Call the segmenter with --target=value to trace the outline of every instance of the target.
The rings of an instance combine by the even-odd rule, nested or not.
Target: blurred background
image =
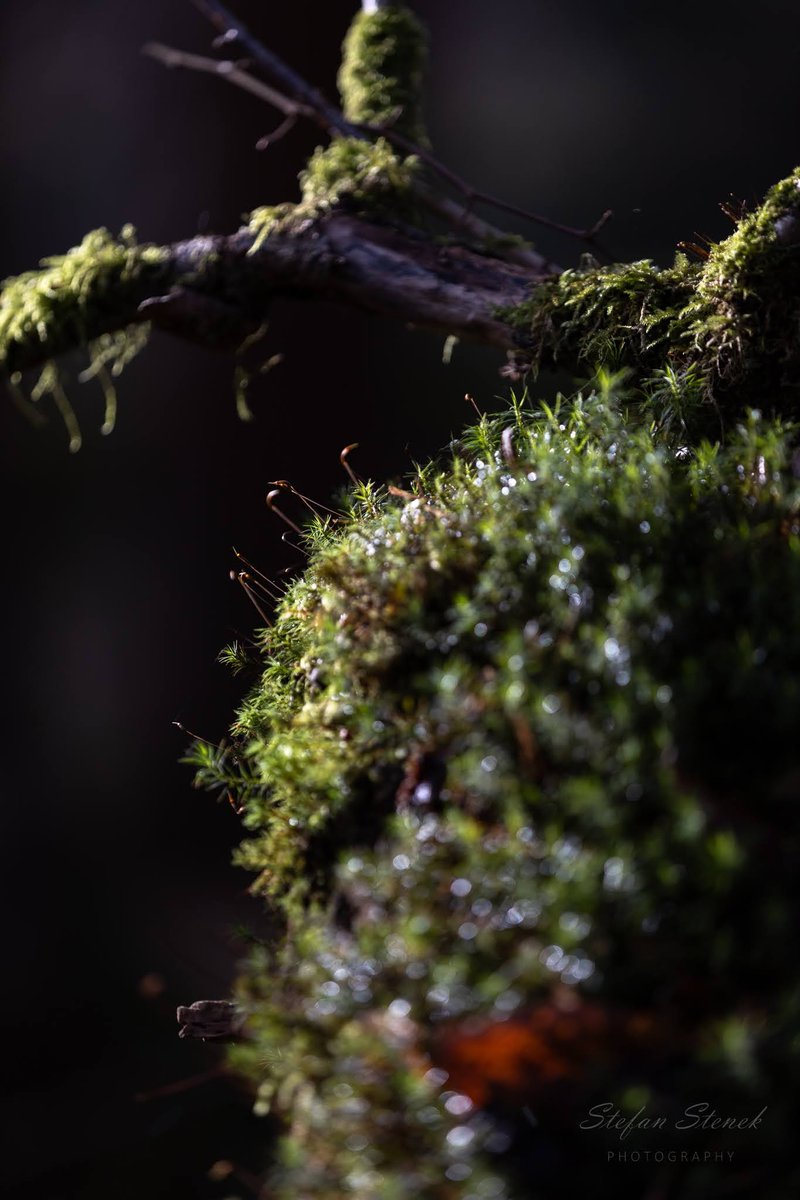
[[[236,418],[230,359],[159,336],[121,379],[118,429],[101,438],[102,398],[93,385],[71,387],[85,446],[73,456],[56,415],[42,432],[31,429],[10,402],[0,406],[3,539],[4,738],[0,812],[4,930],[2,968],[4,1196],[42,1200],[219,1197],[244,1188],[207,1178],[220,1158],[257,1170],[266,1128],[249,1115],[249,1097],[220,1077],[181,1091],[168,1086],[215,1069],[219,1051],[176,1038],[175,1004],[227,995],[243,946],[241,926],[257,934],[265,921],[229,856],[241,833],[234,811],[191,789],[191,771],[177,762],[188,740],[172,721],[214,741],[224,735],[244,686],[215,661],[223,644],[248,635],[257,617],[228,577],[234,544],[268,574],[302,565],[263,503],[268,481],[282,476],[323,502],[344,480],[338,452],[357,440],[353,463],[362,475],[395,479],[443,446],[469,417],[464,392],[491,409],[504,393],[498,355],[460,345],[444,367],[441,341],[326,305],[282,305],[273,310],[264,352],[285,358],[250,394],[254,423]],[[572,225],[590,224],[608,206],[616,213],[605,240],[616,256],[670,262],[678,240],[724,236],[730,227],[717,205],[731,195],[752,202],[797,164],[799,10],[794,0],[763,0],[758,11],[737,0],[633,6],[620,0],[530,3],[526,0],[416,0],[433,38],[427,112],[438,155],[478,187]],[[134,223],[142,239],[162,243],[204,231],[232,231],[251,207],[295,198],[295,175],[317,139],[302,127],[261,155],[253,144],[277,123],[275,114],[210,77],[167,71],[139,53],[149,39],[204,53],[210,31],[187,0],[4,0],[0,10],[0,162],[0,276],[12,275],[74,245],[90,228]],[[356,0],[296,0],[290,7],[238,0],[236,10],[270,46],[333,95],[338,51]],[[557,261],[574,266],[584,247],[511,221]]]

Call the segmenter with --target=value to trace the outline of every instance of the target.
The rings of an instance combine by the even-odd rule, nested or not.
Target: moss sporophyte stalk
[[[465,432],[449,461],[420,470],[403,497],[367,485],[354,491],[345,522],[317,521],[308,530],[309,565],[278,606],[274,624],[260,635],[261,675],[237,717],[229,754],[197,746],[198,783],[233,790],[248,832],[237,861],[255,874],[254,889],[282,914],[286,934],[274,949],[254,952],[238,988],[250,1035],[230,1056],[257,1090],[256,1111],[282,1115],[287,1130],[272,1185],[277,1196],[515,1197],[589,1194],[605,1142],[578,1125],[594,1103],[672,1114],[701,1099],[724,1111],[770,1112],[758,1139],[734,1138],[738,1171],[757,1172],[766,1161],[796,1172],[788,1136],[796,1110],[798,967],[789,949],[796,926],[797,711],[800,700],[800,631],[792,601],[800,586],[800,486],[794,470],[800,439],[794,423],[748,412],[721,442],[686,445],[627,401],[619,379],[605,375],[594,390],[545,408],[521,403]],[[680,1196],[721,1196],[724,1178],[703,1156],[668,1166]],[[638,1195],[636,1180],[609,1165],[615,1195]],[[704,1152],[717,1145],[709,1129],[692,1146]]]

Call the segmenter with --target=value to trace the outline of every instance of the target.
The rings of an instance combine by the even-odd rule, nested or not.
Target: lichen
[[[727,1174],[709,1158],[721,1145],[713,1130],[659,1141],[659,1148],[698,1151],[697,1158],[663,1159],[659,1179],[670,1195],[719,1197],[733,1181],[775,1198],[800,1183],[791,1148],[798,1055],[798,967],[789,949],[799,914],[796,902],[800,632],[792,599],[800,591],[800,484],[793,469],[800,443],[797,427],[750,412],[720,443],[685,447],[675,429],[626,404],[619,378],[605,374],[591,395],[482,422],[461,438],[450,464],[425,467],[402,494],[359,488],[344,522],[315,523],[308,532],[310,562],[261,636],[264,671],[238,716],[230,752],[197,747],[201,783],[233,791],[249,833],[238,858],[284,917],[287,934],[278,949],[255,952],[238,988],[251,1031],[231,1060],[258,1088],[257,1111],[273,1110],[287,1122],[274,1195],[357,1200],[596,1194],[597,1163],[602,1162],[607,1195],[639,1197],[637,1175],[606,1160],[617,1141],[579,1128],[592,1103],[676,1117],[699,1100],[727,1113],[770,1112],[762,1130],[724,1139],[737,1158]],[[633,1134],[627,1150],[651,1146]]]
[[[370,13],[363,11],[354,18],[344,43],[342,64],[338,79],[345,118],[354,124],[385,126],[398,132],[418,145],[427,145],[422,106],[422,88],[427,52],[425,33],[420,23],[404,4],[395,4]]]

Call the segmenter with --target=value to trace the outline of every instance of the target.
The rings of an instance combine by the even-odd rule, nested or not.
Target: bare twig
[[[464,196],[467,208],[476,203],[484,204],[520,217],[525,220],[584,241],[591,241],[612,216],[612,210],[606,210],[594,225],[585,229],[580,229],[557,222],[540,214],[522,208],[473,187],[444,164],[429,151],[387,126],[365,124],[358,127],[375,135],[382,136],[408,154],[413,154]]]
[[[456,229],[488,248],[498,258],[544,275],[561,273],[561,267],[549,261],[530,246],[517,243],[509,234],[470,212],[463,206],[419,183],[414,190],[425,207]]]
[[[366,141],[365,136],[346,120],[338,109],[325,99],[321,92],[312,86],[262,43],[223,5],[215,0],[192,0],[193,4],[212,24],[224,38],[224,44],[238,43],[257,66],[281,88],[287,92],[298,102],[311,110],[320,124],[344,136],[357,137]]]
[[[219,60],[184,52],[159,43],[148,43],[143,48],[143,52],[169,68],[180,68],[210,73],[258,97],[285,114],[287,118],[295,119],[299,114],[316,120],[318,114],[309,106],[290,99],[267,84],[251,75],[239,65],[229,60]]]
[[[255,149],[262,152],[287,135],[294,128],[297,119],[295,115],[289,114],[284,119],[270,134],[263,135],[256,143]]]

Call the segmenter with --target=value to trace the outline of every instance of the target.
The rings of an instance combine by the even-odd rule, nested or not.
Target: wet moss
[[[264,672],[238,716],[228,757],[199,746],[200,783],[236,791],[249,833],[238,858],[286,921],[282,945],[254,954],[238,990],[250,1018],[250,1040],[231,1053],[258,1090],[257,1111],[274,1110],[287,1122],[275,1195],[462,1198],[596,1195],[599,1164],[609,1196],[641,1196],[642,1175],[606,1162],[615,1138],[579,1128],[593,1103],[678,1119],[686,1105],[703,1102],[725,1113],[770,1113],[757,1135],[666,1135],[658,1146],[697,1155],[660,1164],[662,1183],[683,1197],[721,1196],[732,1180],[773,1196],[770,1180],[800,1182],[790,1149],[798,1074],[797,967],[790,949],[800,913],[792,887],[798,864],[800,649],[800,486],[795,472],[800,440],[796,426],[749,412],[723,442],[686,446],[675,429],[626,404],[619,378],[604,376],[592,394],[482,422],[462,437],[449,464],[423,469],[402,496],[361,488],[344,522],[317,523],[309,532],[309,569],[289,589],[262,640]],[[722,1146],[737,1156],[728,1174],[709,1157]],[[628,1151],[653,1145],[642,1134],[627,1141]]]

